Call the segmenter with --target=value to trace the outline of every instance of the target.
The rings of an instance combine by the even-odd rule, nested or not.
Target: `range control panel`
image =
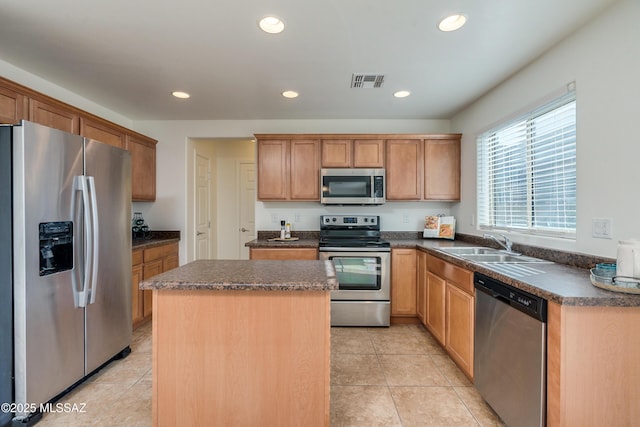
[[[379,216],[375,215],[323,215],[320,217],[321,227],[326,226],[375,226],[379,224]]]

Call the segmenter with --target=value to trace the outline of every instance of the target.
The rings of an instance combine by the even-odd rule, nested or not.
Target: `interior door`
[[[196,259],[207,259],[211,258],[210,248],[211,246],[211,237],[210,188],[210,166],[211,162],[209,158],[196,152],[195,187],[196,194],[195,199],[195,249]]]
[[[256,189],[256,167],[255,163],[244,162],[240,163],[239,172],[240,176],[239,181],[240,188],[239,207],[239,250],[239,259],[249,259],[249,248],[245,246],[245,243],[255,238],[255,211]]]

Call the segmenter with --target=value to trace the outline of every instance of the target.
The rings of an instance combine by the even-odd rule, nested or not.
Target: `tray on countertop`
[[[599,288],[615,292],[625,293],[632,294],[640,294],[640,281],[634,280],[636,281],[620,281],[621,283],[630,284],[635,284],[635,286],[628,287],[619,285],[615,283],[615,278],[609,278],[595,275],[592,271],[590,276],[591,282],[593,285]]]
[[[285,242],[295,241],[299,240],[299,237],[283,238],[278,237],[276,238],[270,238],[266,240],[270,242],[274,241]]]

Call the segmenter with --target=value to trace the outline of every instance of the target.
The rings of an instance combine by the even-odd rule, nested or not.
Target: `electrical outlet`
[[[612,239],[612,222],[611,218],[592,218],[592,236],[595,238]]]
[[[294,216],[294,221],[295,223],[299,223],[301,220],[301,215],[299,213],[295,213]]]
[[[408,213],[403,213],[402,216],[402,222],[404,223],[408,223],[409,221],[409,217]]]
[[[271,214],[271,222],[274,223],[279,223],[279,220],[277,214]]]

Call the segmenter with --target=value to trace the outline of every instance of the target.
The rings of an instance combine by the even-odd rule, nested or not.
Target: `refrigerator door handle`
[[[84,277],[82,281],[80,291],[74,283],[74,297],[77,301],[76,307],[86,307],[88,300],[89,285],[92,272],[90,262],[93,258],[92,230],[91,217],[91,210],[90,199],[88,193],[88,184],[85,176],[74,176],[74,187],[75,191],[80,193],[82,200],[82,209],[84,218],[84,246],[83,244],[85,259],[84,266]],[[75,196],[72,200],[72,209],[76,210],[75,203]],[[77,262],[79,250],[75,250]],[[75,282],[75,275],[73,275],[74,279]]]
[[[76,308],[80,307],[81,301],[81,295],[82,291],[79,287],[79,276],[81,273],[78,267],[80,265],[81,255],[78,247],[74,247],[73,254],[73,266],[74,266],[72,274],[72,286],[74,301],[74,305]],[[80,216],[79,208],[77,202],[78,196],[83,197],[84,193],[82,191],[82,176],[74,176],[73,183],[73,194],[71,198],[71,216],[73,224],[78,224]],[[76,234],[78,230],[74,229],[74,234]]]
[[[93,176],[86,177],[90,196],[91,212],[91,225],[90,240],[86,243],[92,247],[92,256],[87,256],[87,264],[90,263],[91,277],[91,281],[89,285],[89,303],[91,304],[95,303],[97,291],[97,285],[99,250],[99,222],[97,200],[95,181]]]

